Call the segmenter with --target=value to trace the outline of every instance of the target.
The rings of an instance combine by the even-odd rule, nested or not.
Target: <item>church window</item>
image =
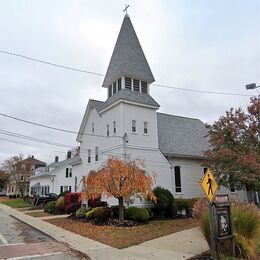
[[[144,122],[144,134],[148,134],[148,122]]]
[[[130,89],[131,91],[131,78],[127,77],[125,77],[125,87],[126,89]]]
[[[180,166],[176,166],[174,167],[175,179],[175,191],[177,192],[181,192],[182,190],[181,183],[181,179]]]
[[[95,161],[98,161],[98,147],[95,147]]]
[[[74,190],[76,193],[77,189],[77,177],[75,177],[75,183]]]
[[[72,167],[70,167],[69,170],[69,177],[72,177]]]
[[[141,92],[144,93],[148,93],[148,91],[147,82],[142,81],[141,84]]]
[[[138,91],[139,93],[140,89],[139,84],[139,80],[133,79],[133,90]]]
[[[107,124],[107,136],[109,136],[109,124]]]
[[[69,176],[69,168],[66,168],[66,178],[70,177]]]
[[[93,134],[95,129],[94,128],[94,123],[92,123],[92,132]]]
[[[112,95],[112,88],[111,84],[108,88],[108,96],[111,97]]]
[[[91,151],[92,150],[88,149],[88,163],[91,163]]]
[[[116,82],[114,82],[113,85],[113,95],[117,92],[116,89]]]
[[[119,78],[118,81],[118,91],[122,90],[121,89],[121,78]]]
[[[132,132],[134,132],[135,134],[136,130],[136,120],[132,120]]]
[[[116,121],[113,121],[113,132],[116,133]]]

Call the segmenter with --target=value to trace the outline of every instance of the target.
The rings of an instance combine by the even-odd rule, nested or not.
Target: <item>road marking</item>
[[[55,255],[65,254],[67,252],[56,252],[54,253],[42,254],[30,255],[18,257],[7,258],[7,260],[15,260],[28,259],[36,257],[43,257]]]
[[[8,242],[0,232],[0,240],[4,243],[2,244],[7,245],[8,243]]]

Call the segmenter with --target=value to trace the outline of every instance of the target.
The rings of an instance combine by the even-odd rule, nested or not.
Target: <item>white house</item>
[[[197,119],[176,116],[157,112],[160,106],[150,95],[150,86],[155,80],[128,15],[126,14],[104,79],[102,87],[107,88],[108,97],[106,101],[89,100],[80,128],[77,138],[81,148],[80,153],[82,163],[73,166],[73,171],[79,179],[93,169],[97,169],[111,155],[127,158],[144,160],[149,174],[155,173],[154,186],[161,186],[170,190],[175,197],[191,198],[204,196],[200,183],[206,169],[201,164],[204,158],[203,152],[208,149],[207,132],[204,123]],[[245,200],[245,191],[232,193],[232,196]],[[230,193],[229,190],[222,189],[218,192]],[[108,201],[113,204],[113,199]]]
[[[141,159],[145,161],[148,173],[154,177],[154,186],[161,186],[171,191],[175,198],[191,198],[204,196],[200,183],[206,169],[201,165],[204,158],[203,152],[208,149],[209,145],[206,138],[207,130],[203,122],[198,119],[189,118],[166,114],[157,112],[160,106],[150,95],[150,86],[155,80],[128,15],[126,14],[102,85],[107,91],[108,96],[106,101],[89,100],[76,140],[80,143],[80,156],[63,161],[48,165],[43,172],[31,177],[31,188],[39,186],[49,186],[51,192],[58,193],[67,189],[80,191],[82,187],[79,183],[83,176],[87,175],[89,171],[99,168],[109,156],[117,156],[122,158]],[[222,188],[219,192],[229,193],[233,196],[242,200],[246,199],[245,191],[231,192]],[[72,177],[67,177],[67,168],[72,169]],[[113,204],[117,200],[109,199],[108,203]],[[135,204],[142,203],[136,199]]]
[[[64,191],[73,191],[73,192],[77,191],[79,183],[78,181],[78,177],[74,176],[72,166],[82,162],[78,154],[72,157],[71,156],[71,152],[68,152],[66,160],[59,161],[58,155],[55,157],[55,161],[53,163],[49,164],[45,167],[41,167],[34,170],[33,174],[30,178],[30,195],[46,195],[50,193],[54,193],[59,194]]]

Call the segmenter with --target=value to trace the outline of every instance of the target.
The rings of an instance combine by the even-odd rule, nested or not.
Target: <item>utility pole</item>
[[[126,144],[128,143],[128,138],[127,133],[124,133],[123,138],[122,136],[123,142],[123,153],[124,159],[126,162],[127,158],[127,148]]]

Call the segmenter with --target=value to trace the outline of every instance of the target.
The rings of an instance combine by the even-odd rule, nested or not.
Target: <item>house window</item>
[[[111,97],[112,95],[112,88],[111,84],[108,88],[108,96]]]
[[[94,128],[94,123],[92,123],[92,132],[93,134],[95,129]]]
[[[49,194],[49,186],[47,186],[47,194]]]
[[[95,161],[98,161],[98,147],[95,147]]]
[[[69,168],[66,168],[66,178],[68,178],[69,174]]]
[[[113,95],[117,92],[116,89],[116,82],[114,82],[113,85]]]
[[[180,166],[176,166],[174,167],[175,179],[175,190],[176,192],[180,192],[182,191],[181,184],[181,177],[180,170]]]
[[[132,132],[134,132],[135,134],[136,130],[136,120],[132,120]]]
[[[131,90],[131,78],[125,77],[125,88]]]
[[[144,122],[144,134],[148,134],[148,122]]]
[[[113,121],[113,132],[116,133],[116,121]]]
[[[60,186],[60,193],[64,192],[63,191],[63,186]]]
[[[118,81],[118,91],[122,90],[121,89],[121,78],[119,78]]]
[[[69,177],[72,177],[72,167],[70,167],[69,170]]]
[[[232,192],[235,192],[234,184],[233,186],[231,183],[230,188],[231,193]]]
[[[92,150],[88,149],[88,163],[91,163],[91,151]]]
[[[208,168],[206,166],[204,169],[203,167],[204,175],[205,175],[207,171]]]
[[[71,186],[69,186],[69,192],[71,192]]]
[[[75,184],[74,191],[77,192],[77,177],[75,177]]]
[[[107,124],[107,136],[109,136],[109,124]]]
[[[148,91],[147,82],[142,81],[141,84],[141,92],[144,93],[148,93]]]
[[[20,181],[23,182],[24,180],[24,176],[22,174],[20,177]]]
[[[139,93],[140,89],[139,84],[139,80],[133,79],[133,89],[134,91],[138,91]]]
[[[11,186],[11,191],[13,194],[14,190],[14,186]]]

